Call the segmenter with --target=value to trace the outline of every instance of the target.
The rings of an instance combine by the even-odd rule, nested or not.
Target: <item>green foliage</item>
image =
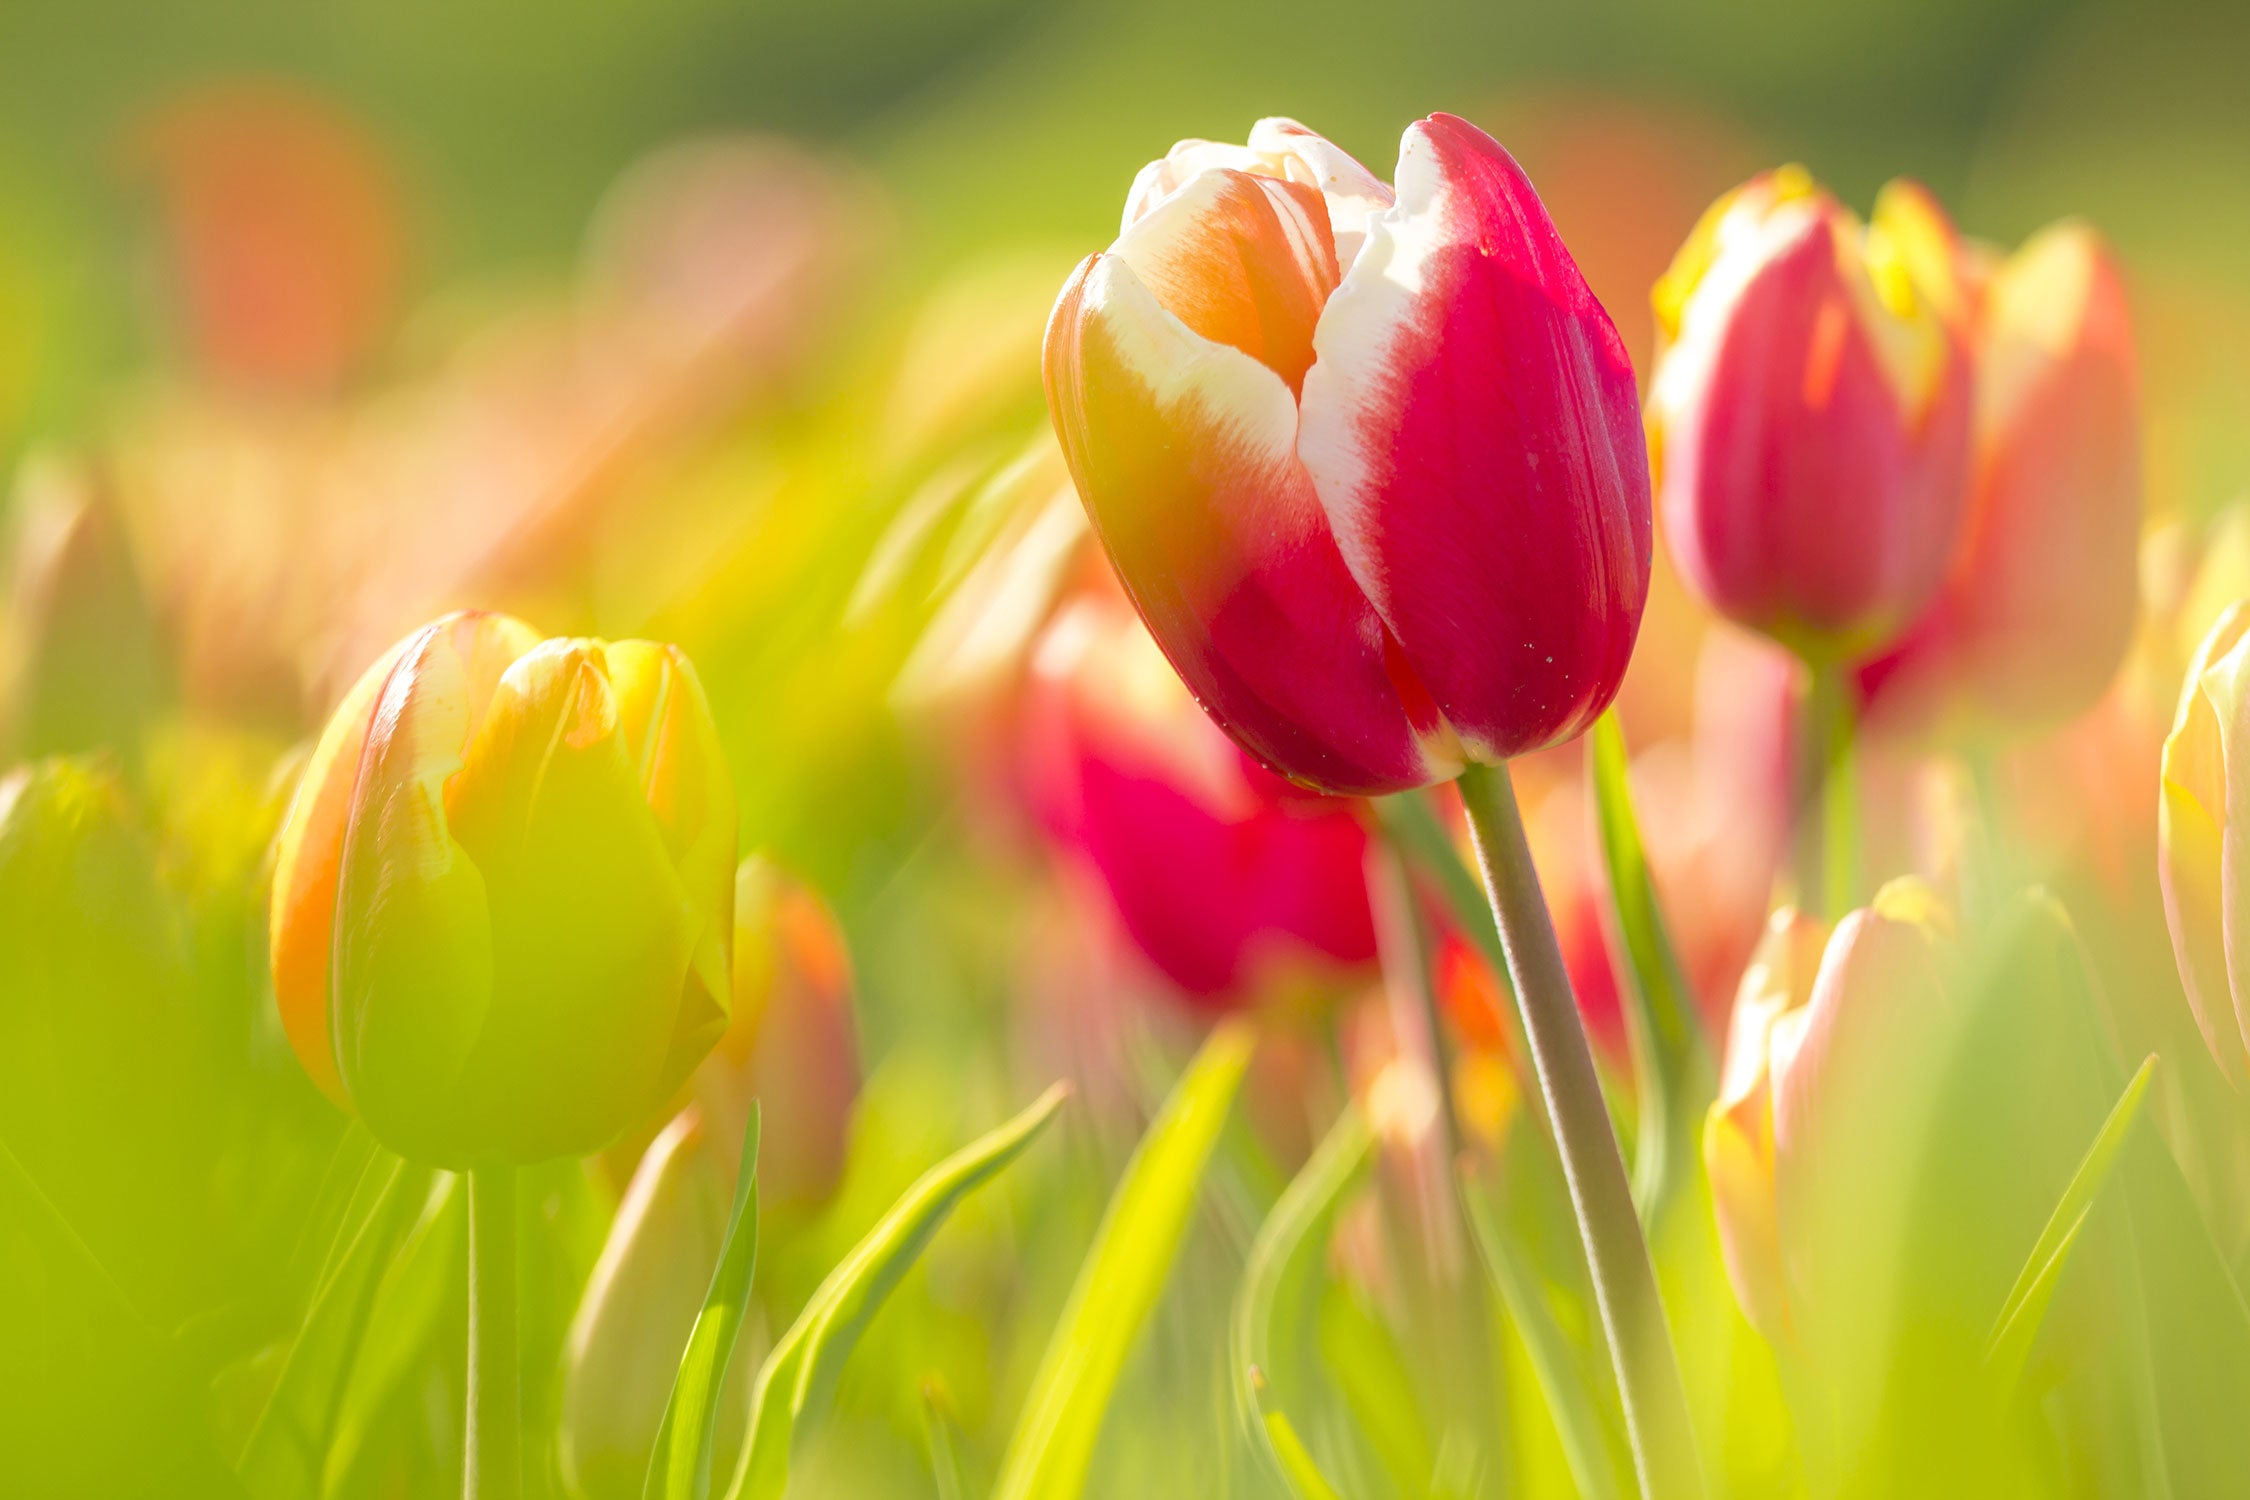
[[[678,1368],[651,1457],[645,1490],[648,1500],[704,1500],[709,1493],[720,1410],[719,1397],[750,1298],[758,1244],[757,1168],[761,1130],[761,1110],[754,1105],[750,1112],[728,1224],[718,1263]]]
[[[994,1490],[996,1500],[1073,1500],[1080,1493],[1120,1369],[1163,1288],[1199,1193],[1205,1167],[1219,1138],[1253,1050],[1254,1034],[1237,1020],[1215,1029],[1145,1134],[1113,1195],[1033,1380]]]

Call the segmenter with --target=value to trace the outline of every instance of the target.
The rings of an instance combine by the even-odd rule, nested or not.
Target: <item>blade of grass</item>
[[[1630,1493],[1628,1481],[1621,1479],[1593,1393],[1586,1388],[1567,1340],[1542,1302],[1531,1277],[1518,1263],[1476,1185],[1463,1181],[1463,1194],[1472,1233],[1487,1271],[1528,1354],[1576,1486],[1585,1500],[1616,1500]]]
[[[1116,1189],[1036,1373],[995,1486],[995,1500],[1077,1500],[1111,1395],[1132,1343],[1158,1300],[1194,1208],[1208,1160],[1227,1119],[1252,1052],[1253,1032],[1239,1019],[1214,1030],[1145,1134]]]
[[[644,1487],[645,1500],[705,1500],[710,1492],[720,1393],[752,1292],[759,1236],[756,1172],[760,1146],[762,1109],[754,1103],[747,1123],[733,1201],[719,1259],[677,1371],[656,1438]]]
[[[1985,1363],[2004,1390],[2012,1390],[2021,1373],[2069,1255],[2133,1127],[2157,1065],[2157,1057],[2151,1053],[2130,1080],[2101,1127],[2048,1220],[1996,1318],[1986,1344]]]
[[[751,1424],[728,1500],[780,1500],[788,1480],[792,1447],[806,1424],[826,1403],[843,1364],[865,1326],[960,1201],[1018,1157],[1054,1116],[1069,1092],[1059,1083],[1020,1114],[926,1172],[829,1275],[760,1369],[753,1389]]]
[[[1348,1106],[1305,1166],[1284,1192],[1254,1239],[1234,1308],[1230,1336],[1232,1376],[1238,1413],[1275,1473],[1302,1500],[1320,1500],[1335,1494],[1281,1408],[1281,1399],[1268,1372],[1277,1371],[1277,1360],[1295,1366],[1294,1349],[1275,1350],[1274,1334],[1277,1312],[1284,1312],[1289,1329],[1300,1329],[1311,1320],[1319,1287],[1304,1259],[1307,1249],[1319,1247],[1343,1197],[1360,1175],[1373,1143],[1369,1129],[1357,1106]],[[1290,1305],[1285,1311],[1278,1306],[1287,1295]]]
[[[1643,1218],[1648,1219],[1695,1170],[1696,1125],[1716,1086],[1715,1064],[1655,891],[1630,791],[1627,747],[1614,709],[1604,713],[1589,734],[1586,768],[1597,839],[1606,876],[1605,929],[1623,981],[1628,1036],[1639,1103],[1633,1187]]]

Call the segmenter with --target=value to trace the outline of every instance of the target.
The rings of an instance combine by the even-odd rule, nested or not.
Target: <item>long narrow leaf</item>
[[[751,1425],[728,1500],[778,1500],[787,1485],[793,1444],[808,1421],[826,1403],[843,1364],[865,1326],[960,1201],[1020,1155],[1060,1108],[1068,1089],[1059,1083],[1016,1117],[945,1160],[921,1177],[827,1278],[763,1365],[753,1388]]]
[[[338,1415],[383,1270],[420,1207],[432,1174],[389,1157],[382,1165],[365,1209],[348,1214],[327,1274],[290,1349],[278,1381],[247,1442],[237,1470],[244,1487],[257,1500],[282,1500],[319,1492]]]
[[[375,1293],[364,1338],[350,1374],[325,1461],[325,1494],[350,1493],[355,1471],[368,1454],[383,1410],[407,1381],[428,1347],[451,1292],[465,1271],[463,1239],[466,1219],[462,1178],[445,1172],[431,1185],[420,1218],[401,1243]]]
[[[1595,829],[1606,876],[1605,926],[1623,983],[1628,1035],[1640,1105],[1634,1176],[1635,1198],[1646,1218],[1693,1172],[1697,1122],[1715,1087],[1714,1064],[1656,894],[1631,797],[1627,749],[1614,709],[1603,714],[1588,736],[1586,766]]]
[[[1371,1148],[1372,1136],[1359,1109],[1348,1106],[1299,1175],[1290,1183],[1254,1239],[1234,1308],[1230,1334],[1231,1370],[1238,1412],[1275,1473],[1302,1500],[1316,1500],[1334,1493],[1284,1415],[1271,1373],[1276,1369],[1273,1333],[1279,1304],[1288,1290],[1296,1293],[1284,1315],[1290,1328],[1300,1328],[1311,1320],[1315,1300],[1304,1292],[1317,1289],[1302,1264],[1307,1247],[1317,1248],[1344,1195],[1359,1176]],[[1281,1350],[1283,1357],[1293,1364],[1292,1350]]]
[[[736,1188],[718,1263],[676,1373],[651,1456],[644,1488],[645,1500],[705,1500],[710,1491],[720,1395],[751,1294],[759,1237],[756,1176],[761,1134],[761,1109],[754,1103],[746,1126]]]
[[[1477,876],[1466,864],[1423,793],[1411,792],[1379,799],[1373,804],[1386,835],[1406,858],[1435,885],[1458,929],[1475,945],[1508,1002],[1502,1009],[1501,1022],[1506,1031],[1511,1059],[1527,1059],[1530,1054],[1496,922]]]
[[[2025,1364],[2068,1256],[2139,1115],[2140,1108],[2158,1062],[2151,1053],[2130,1080],[2101,1127],[2048,1220],[1996,1318],[1986,1346],[1986,1364],[2004,1389],[2012,1389]]]
[[[1593,1393],[1585,1386],[1566,1339],[1541,1300],[1539,1291],[1516,1261],[1483,1196],[1472,1183],[1463,1182],[1463,1195],[1473,1236],[1483,1262],[1530,1359],[1576,1486],[1585,1500],[1613,1500],[1629,1491],[1619,1472]]]
[[[1253,1033],[1237,1020],[1215,1029],[1145,1134],[1113,1196],[1036,1373],[994,1491],[996,1500],[1077,1500],[1098,1434],[1126,1356],[1162,1291],[1199,1194],[1204,1169],[1229,1114],[1253,1048]]]

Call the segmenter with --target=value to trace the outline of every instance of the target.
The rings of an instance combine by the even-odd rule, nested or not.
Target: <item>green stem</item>
[[[1529,850],[1508,769],[1472,765],[1458,783],[1517,994],[1542,1097],[1569,1187],[1618,1384],[1642,1494],[1649,1500],[1699,1500],[1705,1492],[1683,1385],[1656,1281],[1591,1052]]]
[[[1794,825],[1794,875],[1799,909],[1836,920],[1857,904],[1860,884],[1853,711],[1849,667],[1809,664],[1806,690],[1800,703]]]
[[[515,1167],[497,1165],[474,1168],[468,1175],[470,1220],[469,1251],[469,1334],[464,1487],[465,1500],[520,1500],[523,1490],[517,1288],[517,1180]]]

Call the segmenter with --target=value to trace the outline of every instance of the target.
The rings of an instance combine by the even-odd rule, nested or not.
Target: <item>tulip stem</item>
[[[1832,920],[1840,919],[1857,901],[1859,862],[1853,717],[1849,669],[1832,665],[1814,665],[1807,668],[1806,686],[1799,706],[1797,773],[1794,825],[1794,876],[1798,909]]]
[[[519,1500],[523,1490],[517,1290],[517,1173],[512,1166],[491,1165],[473,1169],[468,1175],[470,1222],[469,1246],[468,1375],[464,1493],[468,1500]]]
[[[1586,1035],[1536,872],[1507,767],[1471,765],[1457,782],[1516,992],[1548,1122],[1564,1169],[1617,1379],[1642,1495],[1649,1500],[1694,1500],[1705,1492],[1683,1385],[1645,1239]]]

